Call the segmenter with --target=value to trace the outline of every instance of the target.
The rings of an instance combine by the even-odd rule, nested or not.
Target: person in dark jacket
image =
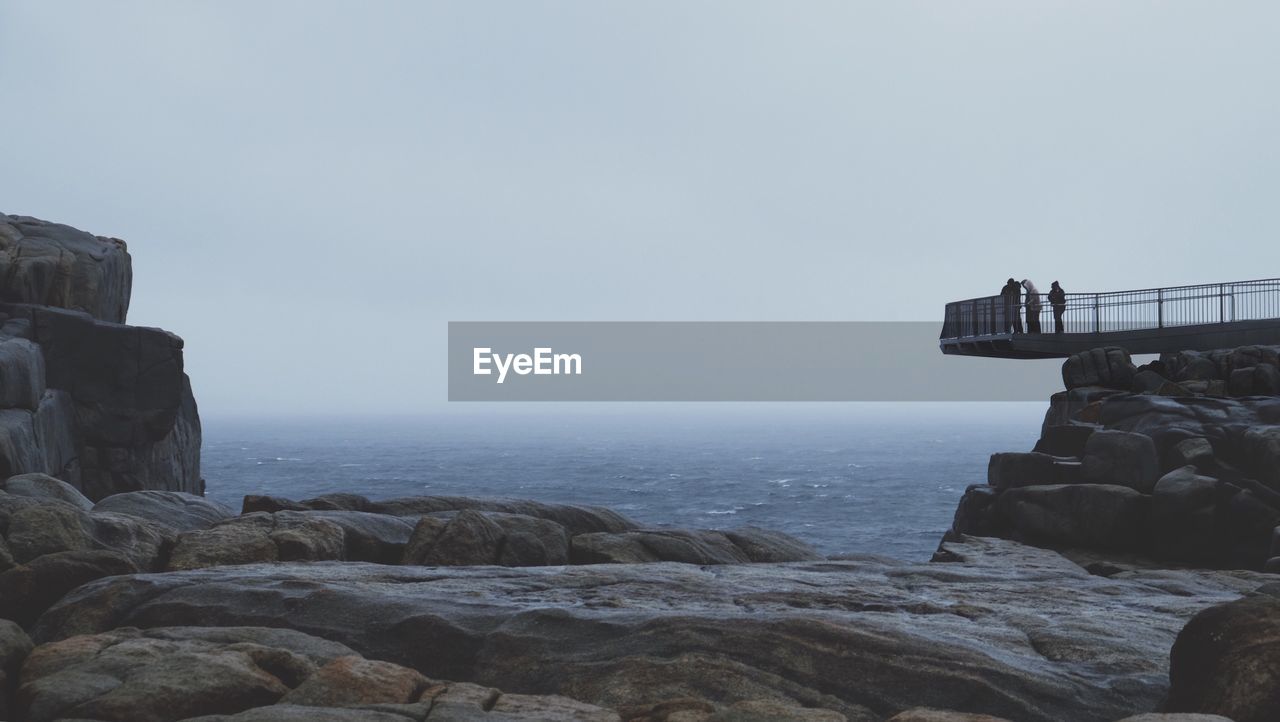
[[[1066,308],[1066,294],[1059,284],[1056,280],[1051,283],[1051,289],[1047,296],[1052,308],[1055,327],[1054,334],[1061,334],[1064,330],[1063,316]]]
[[[999,329],[1000,333],[1008,333],[1011,324],[1015,333],[1023,333],[1022,321],[1019,312],[1019,307],[1022,287],[1014,278],[1009,278],[1007,282],[1001,291],[1003,312],[1003,317]]]

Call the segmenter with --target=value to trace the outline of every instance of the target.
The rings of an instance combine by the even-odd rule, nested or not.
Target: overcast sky
[[[136,268],[131,323],[168,328],[187,339],[187,363],[204,413],[416,411],[445,399],[444,340],[448,320],[939,320],[947,300],[995,293],[1008,275],[1088,291],[1279,276],[1280,6],[1274,3],[1134,2],[523,2],[40,2],[0,3],[0,211],[47,218],[128,240]]]

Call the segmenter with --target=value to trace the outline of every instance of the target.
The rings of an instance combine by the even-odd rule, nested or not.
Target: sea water
[[[914,560],[928,559],[948,526],[966,485],[985,482],[988,456],[997,451],[1026,451],[1034,445],[1044,411],[1043,403],[838,404],[590,405],[545,408],[537,405],[480,405],[411,417],[208,417],[204,423],[203,467],[208,496],[238,509],[244,494],[266,494],[301,499],[334,492],[354,492],[373,498],[419,495],[506,497],[608,506],[646,525],[714,529],[751,525],[784,531],[814,545],[822,554],[869,553]]]

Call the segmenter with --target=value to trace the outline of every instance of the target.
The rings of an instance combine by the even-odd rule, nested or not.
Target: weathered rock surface
[[[343,526],[321,518],[313,518],[297,512],[280,512],[272,514],[257,512],[222,521],[206,529],[186,532],[178,536],[168,561],[167,570],[184,570],[223,565],[249,564],[259,562],[340,560],[344,558],[346,543]]]
[[[1180,633],[1172,649],[1170,671],[1171,687],[1165,711],[1221,714],[1238,722],[1262,722],[1280,719],[1280,597],[1261,595],[1211,607],[1197,614]]]
[[[578,720],[585,722],[618,721],[615,713],[568,699],[502,694],[499,690],[430,680],[413,670],[387,662],[364,659],[346,646],[288,629],[244,627],[213,628],[183,627],[142,630],[126,628],[95,635],[79,636],[20,651],[27,660],[22,665],[16,710],[29,722],[76,718],[121,722],[166,722],[189,719],[212,720],[425,720],[489,719],[498,722],[511,719]]]
[[[126,244],[118,239],[95,236],[68,226],[24,216],[11,216],[0,213],[0,301],[34,304],[82,311],[100,320],[123,323],[129,306],[132,278],[131,263]]]
[[[1132,383],[1136,370],[1126,349],[1115,347],[1105,347],[1072,355],[1063,365],[1062,374],[1064,384],[1067,389],[1090,386],[1100,386],[1128,390]]]
[[[53,499],[67,503],[86,511],[93,509],[93,503],[71,485],[61,480],[42,473],[32,473],[13,476],[0,483],[0,490],[15,496],[22,496],[40,499]]]
[[[192,494],[181,492],[146,490],[111,495],[91,507],[94,511],[118,513],[147,520],[178,532],[206,529],[216,523],[235,517],[235,512],[220,503]]]
[[[140,570],[151,570],[161,562],[174,538],[173,532],[167,528],[131,516],[106,512],[86,511],[79,506],[56,499],[20,496],[0,492],[0,531],[8,554],[19,564],[25,564],[45,555],[71,551],[105,550],[116,552],[127,558]]]
[[[689,697],[715,701],[718,706],[759,699],[841,712],[854,720],[877,720],[920,705],[1028,720],[1110,720],[1153,709],[1166,692],[1166,652],[1184,622],[1207,605],[1235,598],[1268,580],[1252,572],[1132,571],[1105,578],[1091,575],[1057,554],[998,540],[973,539],[944,545],[956,564],[911,564],[882,560],[698,567],[671,563],[569,567],[393,567],[365,564],[252,565],[98,580],[68,595],[37,622],[32,637],[44,643],[124,626],[257,625],[297,629],[341,642],[365,656],[410,667],[430,678],[463,680],[522,694],[558,694],[611,708]]]
[[[27,563],[15,566],[0,574],[0,618],[9,619],[25,626],[32,625],[42,613],[69,592],[87,582],[109,576],[136,573],[140,569],[131,559],[118,552],[99,550],[78,550],[46,554]]]

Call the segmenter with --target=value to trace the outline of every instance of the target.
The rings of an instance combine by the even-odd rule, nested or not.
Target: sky
[[[1096,291],[1279,276],[1277,196],[1280,175],[1279,6],[1273,3],[1133,2],[605,2],[81,2],[8,0],[0,9],[0,211],[54,220],[129,241],[135,273],[130,323],[167,328],[186,339],[186,361],[203,413],[411,413],[444,404],[446,322],[485,320],[808,320],[939,321],[946,301],[994,294],[1008,276]]]

